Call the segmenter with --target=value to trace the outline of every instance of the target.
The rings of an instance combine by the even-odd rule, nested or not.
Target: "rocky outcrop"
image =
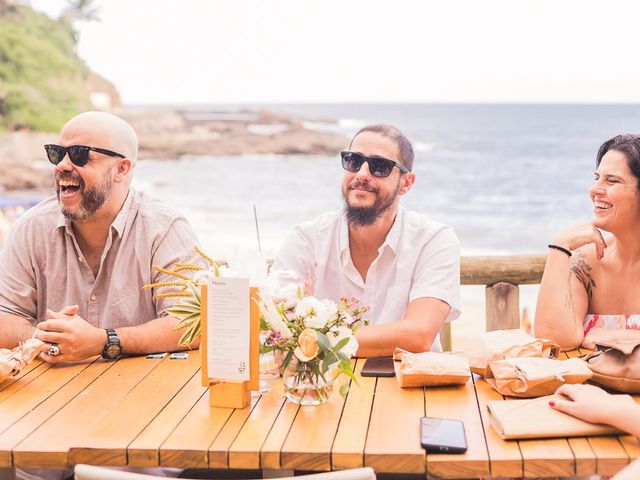
[[[305,127],[303,119],[287,113],[276,112],[271,110],[226,112],[158,110],[129,111],[120,113],[134,128],[139,135],[140,158],[177,158],[184,155],[229,155],[274,153],[279,154],[332,154],[344,148],[347,139],[341,135],[313,130]]]
[[[305,120],[288,113],[269,110],[254,111],[218,112],[208,110],[196,111],[181,111],[166,109],[121,109],[114,112],[132,124],[139,137],[139,159],[176,159],[184,155],[231,155],[254,154],[335,154],[346,147],[347,139],[342,135],[305,128]],[[0,134],[0,190],[27,189],[48,189],[52,186],[51,166],[45,156],[43,144],[57,142],[57,134],[52,134],[21,131]]]

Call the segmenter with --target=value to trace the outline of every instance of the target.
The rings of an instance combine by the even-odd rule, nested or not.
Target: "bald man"
[[[48,362],[76,361],[99,355],[112,361],[123,355],[178,350],[179,332],[174,331],[177,320],[165,313],[174,301],[170,298],[155,298],[152,292],[142,289],[144,284],[173,280],[169,276],[154,271],[153,265],[169,268],[177,262],[200,263],[194,248],[198,241],[185,217],[130,187],[137,156],[137,137],[131,126],[116,116],[101,112],[87,112],[72,118],[62,129],[57,144],[46,145],[45,150],[53,168],[56,194],[25,213],[15,224],[0,256],[0,347],[13,347],[34,335],[45,342],[43,357]]]

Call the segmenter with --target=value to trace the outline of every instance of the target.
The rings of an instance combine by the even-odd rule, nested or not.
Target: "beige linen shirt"
[[[274,261],[271,271],[277,282],[283,286],[291,282],[302,286],[306,275],[315,278],[315,297],[328,298],[338,302],[342,296],[359,298],[361,305],[367,305],[370,309],[365,316],[375,325],[392,322],[403,318],[410,302],[418,298],[433,297],[446,302],[451,308],[447,321],[455,320],[460,314],[460,245],[452,227],[434,221],[416,212],[407,211],[400,205],[394,223],[366,275],[366,283],[361,277],[351,259],[348,227],[345,215],[339,212],[325,214],[312,221],[299,224],[283,243]],[[431,351],[442,351],[438,335],[431,346]]]
[[[177,262],[203,264],[194,249],[197,239],[188,221],[179,213],[139,192],[131,189],[123,206],[111,226],[97,275],[93,274],[79,247],[71,224],[62,214],[57,199],[53,196],[29,210],[16,222],[0,256],[0,313],[13,314],[27,319],[34,324],[46,320],[46,309],[57,311],[68,305],[79,304],[79,315],[92,325],[101,328],[114,328],[141,324],[161,316],[174,302],[175,298],[153,299],[153,292],[141,288],[148,283],[176,280],[154,270],[153,264],[169,269]],[[166,287],[158,291],[169,291]]]

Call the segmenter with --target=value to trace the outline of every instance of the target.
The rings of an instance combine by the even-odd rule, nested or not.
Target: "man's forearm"
[[[25,318],[9,314],[0,314],[0,348],[13,348],[17,346],[21,343],[32,337],[35,330],[35,327]]]
[[[357,332],[356,337],[360,345],[356,356],[387,356],[392,354],[397,346],[410,352],[418,353],[430,350],[433,342],[449,314],[451,307],[445,302],[439,299],[431,297],[422,297],[413,300],[409,304],[404,318],[393,322],[365,327]]]
[[[422,328],[418,328],[414,322],[404,319],[397,321],[380,325],[374,325],[363,328],[356,333],[359,344],[357,356],[361,357],[378,356],[391,356],[397,347],[412,352],[423,352],[429,350],[438,332],[437,329]]]
[[[141,325],[130,327],[124,327],[115,329],[119,337],[125,354],[144,354],[156,352],[161,352],[185,350],[189,347],[177,345],[183,331],[174,330],[178,322],[176,318],[169,316],[165,316],[150,321]],[[190,347],[196,350],[199,346],[201,339],[197,339]]]

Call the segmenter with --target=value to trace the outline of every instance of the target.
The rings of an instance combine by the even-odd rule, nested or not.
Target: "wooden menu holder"
[[[208,387],[210,392],[210,405],[214,407],[237,408],[244,408],[250,406],[251,390],[259,390],[259,330],[260,326],[259,317],[259,308],[256,302],[259,298],[257,288],[251,286],[247,300],[250,305],[250,360],[249,364],[250,380],[241,382],[235,381],[229,381],[209,377],[207,369],[207,292],[207,285],[202,285],[201,290],[201,343],[200,347],[202,363],[202,385]]]

